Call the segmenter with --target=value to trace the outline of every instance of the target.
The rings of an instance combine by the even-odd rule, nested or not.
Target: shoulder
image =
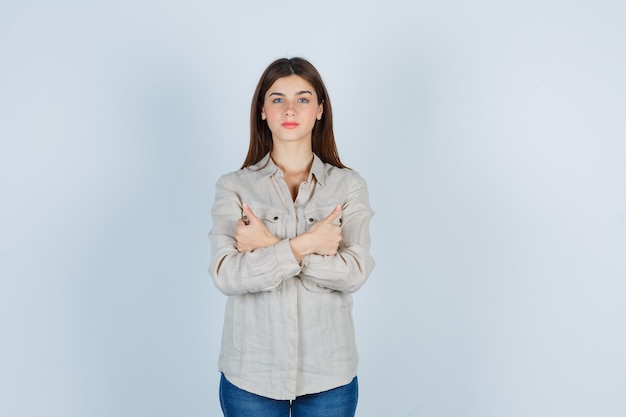
[[[250,166],[223,174],[218,178],[217,183],[219,185],[231,184],[246,183],[256,178],[260,178],[262,176],[258,168],[254,166]]]
[[[340,168],[330,164],[324,164],[326,178],[331,184],[338,183],[346,184],[350,184],[354,186],[366,186],[366,180],[362,177],[358,171],[350,168]]]
[[[268,152],[266,156],[256,163],[232,172],[222,175],[218,180],[218,184],[237,183],[254,181],[256,179],[260,179],[272,175],[278,168],[272,163]]]
[[[244,169],[239,169],[235,171],[228,172],[222,175],[218,178],[218,182],[224,182],[237,181],[243,178],[249,177],[252,172],[247,168],[242,168]]]

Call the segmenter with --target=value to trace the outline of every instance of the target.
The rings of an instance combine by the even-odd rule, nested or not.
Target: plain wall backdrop
[[[355,296],[354,312],[361,359],[359,417],[481,417],[626,416],[626,404],[626,20],[626,2],[605,0],[498,2],[484,0],[263,2],[153,1],[1,1],[0,6],[0,415],[8,417],[219,416],[217,359],[225,299],[208,276],[210,212],[217,177],[240,167],[247,149],[250,99],[261,71],[278,56],[304,56],[317,66],[327,83],[335,113],[335,131],[342,160],[367,178],[375,216],[372,223],[373,253],[378,264],[369,281]]]

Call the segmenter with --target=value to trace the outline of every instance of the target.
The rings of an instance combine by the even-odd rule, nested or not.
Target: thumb
[[[243,214],[242,218],[246,224],[255,223],[259,221],[258,219],[250,207],[245,203],[243,203],[242,208]]]
[[[341,214],[342,210],[341,205],[337,205],[329,215],[323,220],[321,221],[324,223],[331,223]]]

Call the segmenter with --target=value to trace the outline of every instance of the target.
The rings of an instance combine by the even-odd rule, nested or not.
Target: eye
[[[309,103],[309,100],[306,98],[299,98],[298,101],[300,103]]]
[[[283,101],[283,99],[281,98],[275,98],[271,101],[274,103],[282,103]]]

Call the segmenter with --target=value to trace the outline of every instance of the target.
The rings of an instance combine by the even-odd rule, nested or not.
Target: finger
[[[242,206],[243,215],[242,218],[246,225],[250,224],[252,222],[258,222],[258,219],[250,207],[245,203],[243,203]]]
[[[331,223],[341,214],[342,210],[341,205],[337,205],[331,213],[323,220],[321,221],[324,223]]]

